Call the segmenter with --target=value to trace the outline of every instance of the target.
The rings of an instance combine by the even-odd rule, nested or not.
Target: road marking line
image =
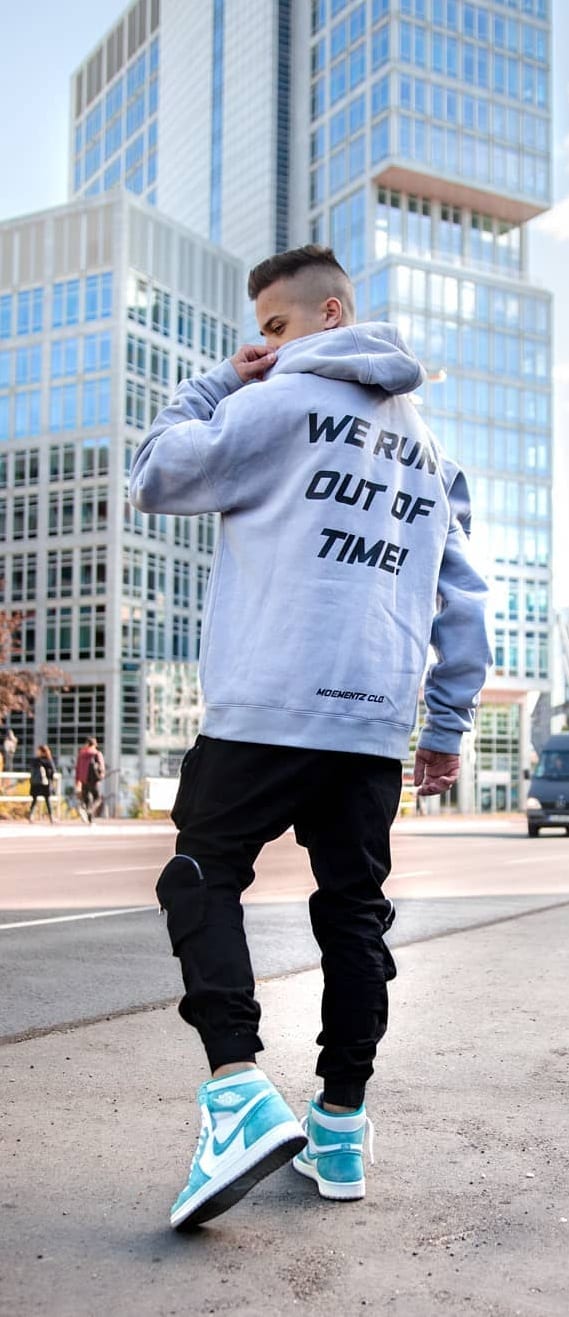
[[[95,919],[142,912],[151,910],[156,911],[157,905],[137,907],[86,913],[64,916],[52,917],[23,921],[16,921],[0,925],[0,932],[27,927],[52,924],[77,921],[84,919]]]
[[[422,876],[430,876],[435,871],[428,870],[406,871],[401,873],[393,870],[390,874],[390,878],[406,878]]]
[[[513,860],[504,861],[504,866],[511,866],[525,864],[536,864],[536,856],[535,854],[530,857],[521,858]],[[567,852],[548,852],[547,858],[557,859],[558,858],[567,858]]]
[[[109,868],[102,868],[79,871],[75,871],[75,876],[92,876],[104,874],[135,872],[142,872],[149,871],[156,872],[158,867],[157,864],[149,865],[124,866],[120,865]]]

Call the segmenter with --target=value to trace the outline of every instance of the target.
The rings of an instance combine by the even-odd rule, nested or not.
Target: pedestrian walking
[[[99,817],[104,803],[101,792],[101,784],[105,777],[105,760],[95,737],[88,737],[78,753],[75,768],[76,793],[79,800],[79,813],[84,822],[92,824],[94,818]]]
[[[3,744],[4,770],[11,773],[13,770],[14,757],[17,749],[18,741],[12,729],[9,728],[4,738]]]
[[[186,515],[219,512],[221,525],[206,606],[199,667],[206,709],[198,740],[185,756],[172,817],[179,829],[175,852],[156,885],[186,989],[179,1012],[201,1035],[213,1077],[199,1091],[202,1131],[187,1183],[172,1208],[171,1225],[184,1230],[221,1213],[288,1158],[329,1199],[354,1199],[364,1195],[365,1090],[387,1022],[387,984],[397,973],[385,936],[394,919],[394,904],[382,889],[390,870],[390,831],[401,793],[401,760],[406,757],[430,642],[437,656],[425,680],[426,717],[415,756],[415,784],[425,797],[447,791],[459,775],[461,734],[471,729],[489,658],[484,615],[487,589],[468,556],[469,498],[464,474],[437,444],[410,397],[426,376],[391,324],[356,324],[353,285],[329,248],[309,246],[269,258],[250,272],[249,287],[264,345],[247,345],[205,376],[183,381],[135,454],[131,475],[131,502],[144,512]],[[240,902],[261,847],[293,825],[298,844],[307,847],[318,890],[310,897],[311,924],[322,953],[324,985],[317,1071],[323,1082],[302,1125],[255,1061],[263,1046]]]
[[[33,823],[33,816],[38,799],[44,799],[50,823],[54,823],[50,799],[55,770],[55,765],[48,746],[42,744],[37,747],[35,756],[31,759],[30,770],[30,792],[32,800],[28,815],[29,822]]]

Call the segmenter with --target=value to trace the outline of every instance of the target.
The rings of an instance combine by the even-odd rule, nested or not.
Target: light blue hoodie
[[[205,376],[180,383],[171,406],[162,411],[134,456],[130,492],[133,504],[143,512],[182,514],[221,512],[220,532],[207,596],[199,671],[205,700],[204,734],[223,739],[406,757],[430,642],[437,656],[424,685],[428,715],[419,741],[424,748],[458,753],[463,732],[470,728],[490,657],[485,627],[486,587],[468,557],[469,498],[464,474],[442,452],[407,395],[424,380],[423,370],[391,324],[371,323],[323,332],[284,344],[266,379],[244,386],[228,360]]]

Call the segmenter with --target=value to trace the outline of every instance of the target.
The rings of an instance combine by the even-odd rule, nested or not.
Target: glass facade
[[[473,541],[491,580],[496,662],[490,684],[509,694],[504,706],[495,700],[480,720],[475,789],[479,808],[515,808],[520,799],[522,705],[525,692],[549,688],[551,606],[550,593],[552,445],[551,432],[551,311],[549,295],[532,288],[527,279],[524,222],[547,207],[550,193],[550,17],[548,0],[359,0],[314,0],[312,8],[309,182],[311,241],[330,242],[354,279],[359,318],[392,319],[426,365],[430,376],[419,400],[423,416],[448,451],[466,468],[473,499]]]
[[[153,240],[172,253],[169,284],[129,266],[123,278],[123,238],[132,231],[137,205],[122,196],[93,207],[78,204],[32,222],[47,278],[41,285],[0,290],[0,605],[8,610],[26,610],[15,662],[60,664],[70,679],[71,693],[52,691],[40,704],[34,740],[48,739],[67,776],[81,738],[96,732],[110,763],[118,766],[121,754],[141,758],[131,769],[137,780],[145,771],[145,675],[148,663],[187,664],[198,658],[205,595],[214,549],[215,519],[147,516],[133,510],[128,499],[128,478],[134,450],[159,409],[169,401],[180,378],[202,373],[237,348],[241,302],[241,271],[235,259],[217,253],[159,215],[152,216]],[[76,270],[65,230],[74,237],[76,253],[107,247],[107,266]],[[0,227],[0,259],[16,238],[25,252],[28,220]],[[120,698],[126,713],[123,725],[111,719]],[[56,277],[48,278],[57,248],[54,232],[60,240]],[[201,270],[209,270],[208,286],[202,286]]]
[[[210,193],[210,237],[212,241],[219,242],[221,237],[223,121],[223,85],[225,0],[214,0],[213,19],[212,99],[211,104],[211,170]]]
[[[120,184],[152,204],[156,204],[158,168],[158,125],[160,58],[160,5],[157,0],[140,0],[122,19],[110,36],[75,76],[75,94],[72,139],[71,194],[75,196],[96,196]]]

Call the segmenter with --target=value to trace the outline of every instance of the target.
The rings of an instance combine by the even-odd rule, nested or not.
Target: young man
[[[400,797],[401,760],[406,756],[430,641],[437,656],[425,683],[427,715],[416,756],[415,781],[422,796],[446,791],[458,777],[461,734],[470,729],[489,657],[484,620],[485,586],[470,563],[467,550],[468,492],[462,472],[440,451],[408,396],[425,374],[392,325],[355,323],[353,286],[330,249],[309,246],[268,259],[252,271],[248,283],[265,346],[246,346],[206,376],[182,382],[134,457],[130,498],[141,511],[179,514],[221,513],[221,526],[208,594],[199,668],[206,707],[202,733],[184,759],[173,817],[179,829],[175,856],[160,875],[157,891],[184,979],[183,1018],[198,1029],[213,1075],[201,1089],[202,1131],[187,1183],[171,1212],[172,1226],[186,1229],[223,1211],[288,1158],[328,1198],[353,1199],[364,1194],[365,1088],[387,1020],[387,984],[396,971],[383,937],[394,919],[394,907],[381,888],[390,871],[390,829]],[[263,845],[293,824],[299,844],[307,847],[318,889],[309,900],[312,926],[322,952],[324,988],[317,1072],[324,1080],[303,1128],[256,1063],[260,1014],[242,920],[241,893],[254,879],[254,863]]]

